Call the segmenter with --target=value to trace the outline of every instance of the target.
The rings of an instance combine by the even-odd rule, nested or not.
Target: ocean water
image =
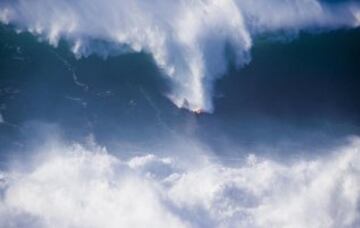
[[[266,1],[177,1],[173,3],[155,1],[153,5],[140,1],[103,4],[99,1],[80,2],[40,0],[34,2],[18,1],[2,1],[0,7],[0,227],[355,227],[360,226],[360,55],[359,6],[356,1],[328,1],[302,0],[290,2],[271,0],[271,8]],[[124,4],[131,14],[120,7]]]

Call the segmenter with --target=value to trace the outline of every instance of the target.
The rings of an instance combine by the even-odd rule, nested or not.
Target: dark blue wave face
[[[0,32],[0,111],[2,119],[0,126],[1,155],[4,159],[9,155],[7,151],[23,151],[51,136],[46,132],[53,132],[70,141],[81,140],[92,134],[99,143],[116,150],[161,147],[165,138],[174,139],[184,136],[197,138],[211,147],[219,154],[240,153],[245,149],[254,150],[260,146],[276,148],[282,154],[288,153],[289,147],[293,151],[319,147],[323,148],[334,143],[347,136],[359,134],[360,112],[360,30],[346,30],[321,34],[301,34],[296,40],[273,43],[272,39],[263,38],[256,40],[252,54],[252,63],[240,70],[230,69],[228,74],[217,82],[215,92],[215,113],[198,115],[176,108],[165,96],[169,88],[167,82],[148,54],[129,54],[103,59],[95,56],[79,59],[75,58],[64,42],[57,49],[38,41],[28,33],[16,34],[11,28],[2,26]]]

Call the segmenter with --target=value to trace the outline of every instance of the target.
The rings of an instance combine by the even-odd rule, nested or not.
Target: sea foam
[[[238,161],[236,165],[229,165],[208,155],[206,151],[200,156],[193,159],[191,163],[185,162],[181,156],[162,156],[151,154],[145,154],[123,159],[110,154],[103,148],[96,146],[90,147],[77,144],[46,147],[40,149],[42,156],[34,154],[33,163],[28,159],[19,169],[14,166],[0,173],[0,222],[3,227],[143,227],[243,227],[249,228],[272,227],[335,227],[359,227],[360,223],[359,209],[360,191],[360,139],[355,139],[345,146],[328,150],[328,154],[317,159],[298,159],[292,162],[281,162],[253,155]]]

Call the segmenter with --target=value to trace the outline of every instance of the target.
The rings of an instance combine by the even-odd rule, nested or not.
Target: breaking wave
[[[0,173],[0,219],[3,227],[247,227],[358,227],[360,223],[359,208],[360,198],[360,139],[355,139],[348,145],[334,149],[318,159],[309,160],[299,159],[294,162],[281,162],[250,155],[236,166],[231,166],[204,154],[189,162],[183,162],[183,158],[174,156],[167,157],[150,154],[124,159],[109,154],[106,150],[95,145],[90,147],[77,144],[68,146],[60,145],[42,148],[43,153],[35,157],[32,165],[19,169],[14,166]]]
[[[179,107],[183,107],[193,111],[213,111],[212,96],[213,82],[227,71],[227,60],[224,50],[227,45],[231,46],[232,55],[239,67],[250,61],[249,51],[252,45],[253,37],[260,34],[282,31],[294,33],[304,29],[314,29],[325,28],[332,29],[340,27],[357,27],[360,22],[359,6],[353,2],[332,4],[314,0],[260,0],[256,1],[246,0],[181,0],[169,1],[163,0],[147,1],[139,0],[135,1],[117,0],[80,0],[75,2],[70,0],[37,0],[33,1],[19,0],[5,0],[0,3],[0,19],[2,23],[15,25],[18,31],[28,31],[34,34],[56,46],[61,38],[69,42],[75,55],[79,57],[95,53],[104,56],[125,51],[146,52],[150,54],[172,84],[172,90],[167,96]]]

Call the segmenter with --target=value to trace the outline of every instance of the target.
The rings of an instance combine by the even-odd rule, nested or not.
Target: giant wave
[[[1,1],[0,6],[0,22],[15,26],[18,31],[28,31],[56,46],[60,39],[68,40],[74,54],[79,57],[94,53],[104,56],[121,53],[125,51],[145,52],[150,53],[172,85],[172,90],[167,96],[179,107],[183,107],[196,112],[201,111],[212,112],[214,108],[212,103],[213,85],[214,81],[225,73],[227,69],[228,60],[224,51],[228,45],[232,47],[232,55],[237,66],[242,66],[250,61],[250,51],[254,37],[266,33],[282,32],[295,34],[302,30],[333,29],[343,27],[357,27],[360,23],[360,16],[359,5],[354,2],[349,2],[332,4],[316,0],[260,0],[256,1],[244,0],[186,0],[166,1],[162,0],[148,1],[81,0],[77,1],[65,0],[37,0],[33,1],[18,0],[14,1]]]

